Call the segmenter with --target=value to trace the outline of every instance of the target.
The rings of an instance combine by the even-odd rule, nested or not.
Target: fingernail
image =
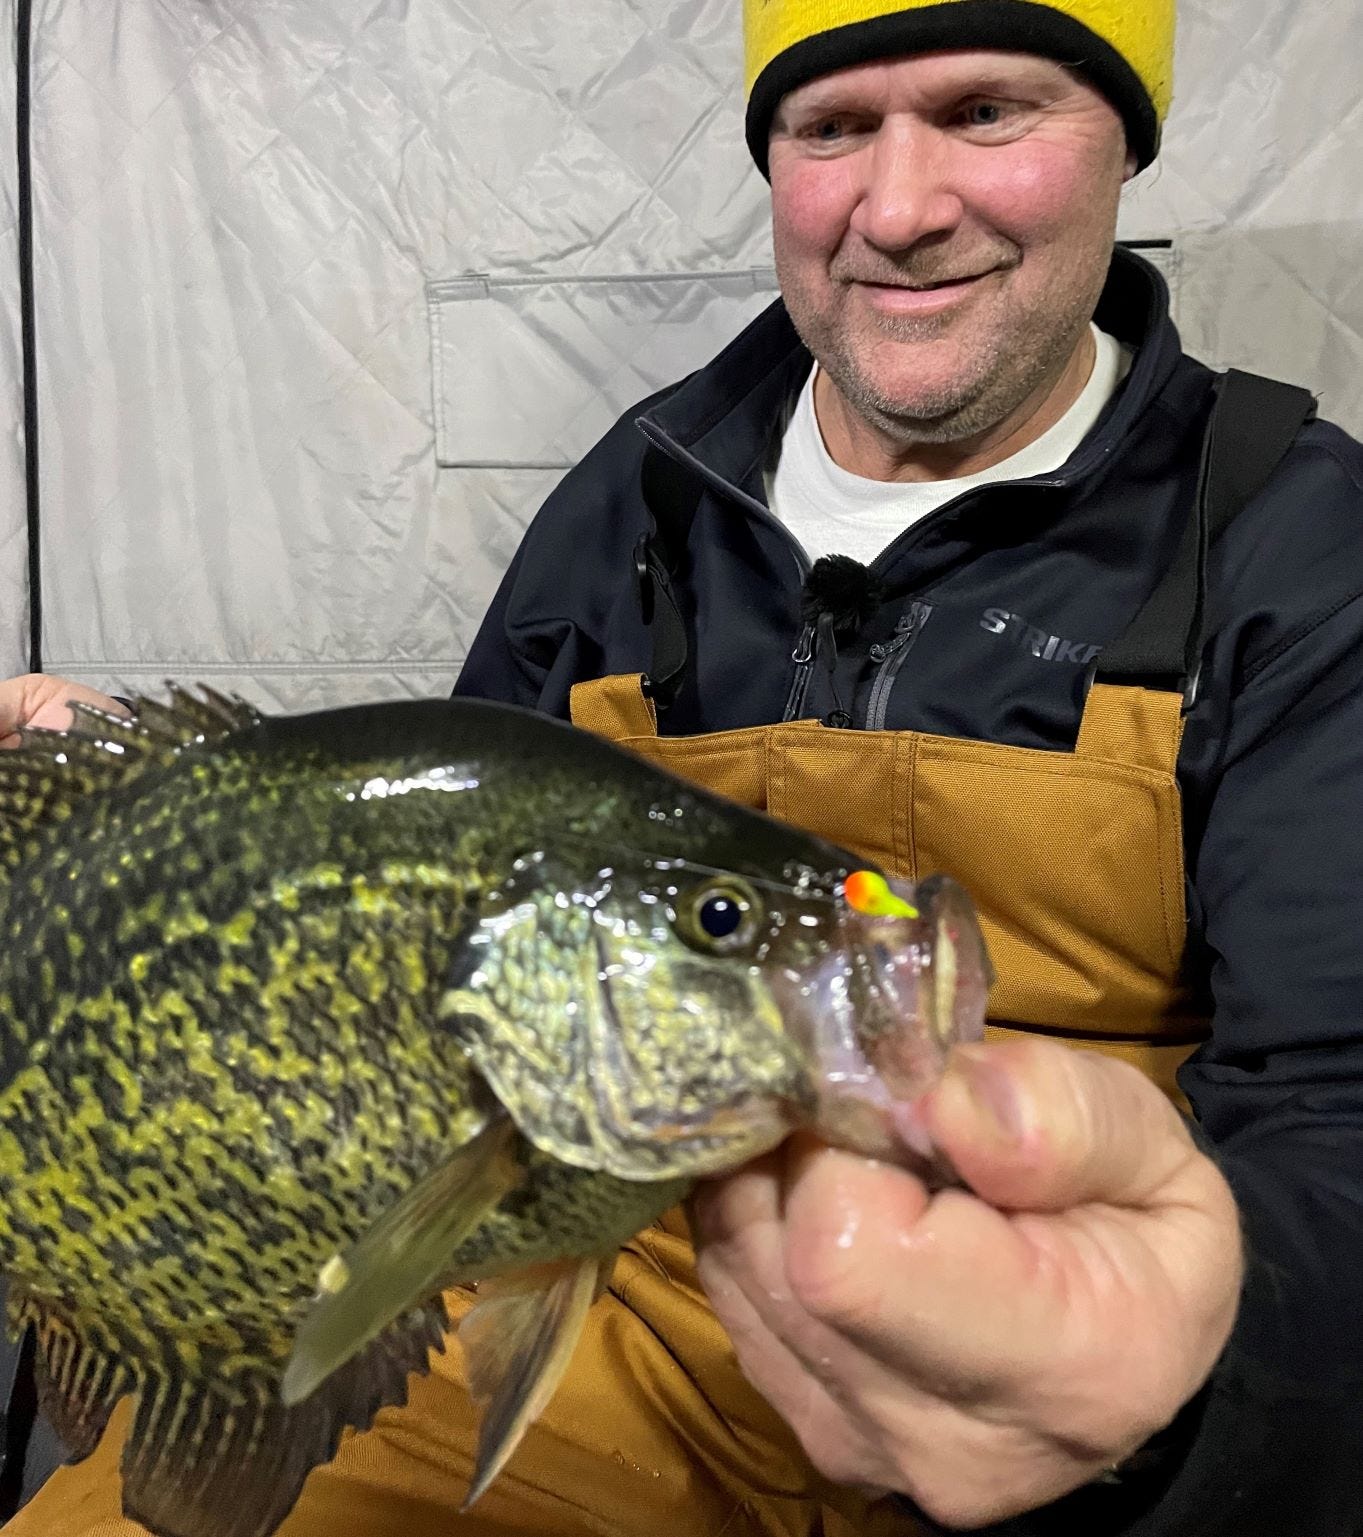
[[[1009,1141],[1020,1141],[1026,1135],[1027,1123],[1023,1102],[1010,1075],[998,1066],[984,1052],[978,1053],[970,1048],[961,1048],[954,1054],[952,1070],[960,1074],[967,1092],[979,1112],[988,1120],[999,1137]]]
[[[896,1104],[892,1109],[892,1122],[898,1135],[908,1149],[924,1161],[931,1161],[937,1153],[926,1114],[926,1096],[921,1096],[914,1101]]]

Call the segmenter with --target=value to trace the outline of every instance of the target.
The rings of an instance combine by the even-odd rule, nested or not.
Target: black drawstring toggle
[[[817,625],[825,615],[831,620],[834,632],[844,636],[856,633],[875,616],[884,600],[884,585],[865,565],[845,555],[825,555],[816,562],[806,578],[801,595],[801,614],[805,621]]]
[[[824,719],[823,725],[846,730],[854,724],[840,693],[837,674],[838,654],[837,636],[854,636],[876,613],[884,598],[883,584],[865,565],[845,555],[825,555],[816,562],[806,578],[801,596],[801,614],[807,626],[814,627],[815,653],[826,670],[834,708]]]

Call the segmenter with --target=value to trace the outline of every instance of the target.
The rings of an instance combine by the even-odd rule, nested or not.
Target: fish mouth
[[[973,905],[964,889],[947,876],[936,875],[916,885],[891,879],[889,889],[917,912],[913,918],[870,916],[850,911],[843,919],[857,975],[871,1001],[860,1040],[877,1071],[898,1099],[922,1092],[925,1077],[935,1078],[953,1044],[981,1038],[993,969]]]
[[[906,1161],[894,1109],[918,1098],[938,1081],[954,1044],[982,1038],[992,968],[973,906],[963,889],[947,877],[936,876],[918,885],[890,880],[890,889],[917,911],[914,917],[866,915],[847,908],[840,914],[838,934],[831,948],[801,974],[789,974],[782,990],[782,1009],[806,1050],[817,1101],[815,1129],[833,1142],[872,1157]]]

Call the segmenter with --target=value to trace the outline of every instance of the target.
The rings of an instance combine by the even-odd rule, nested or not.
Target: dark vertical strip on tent
[[[31,161],[31,0],[16,0],[16,130],[19,258],[28,551],[29,623],[29,670],[42,671],[42,604],[35,303]]]
[[[31,111],[31,0],[17,0],[15,27],[17,188],[27,518],[30,628],[29,664],[32,671],[41,671],[41,569],[37,443],[36,343],[30,143]],[[19,1504],[25,1455],[36,1416],[33,1370],[33,1342],[30,1330],[19,1342],[12,1343],[0,1333],[0,1521],[8,1520]]]

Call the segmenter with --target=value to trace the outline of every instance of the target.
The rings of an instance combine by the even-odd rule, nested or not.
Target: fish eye
[[[707,882],[679,895],[676,907],[677,928],[682,938],[693,948],[715,954],[731,954],[746,948],[756,936],[762,919],[761,904],[755,892],[742,881],[727,879]]]
[[[730,938],[741,925],[744,913],[743,905],[733,897],[726,893],[708,896],[697,910],[697,924],[712,939],[720,940]]]

